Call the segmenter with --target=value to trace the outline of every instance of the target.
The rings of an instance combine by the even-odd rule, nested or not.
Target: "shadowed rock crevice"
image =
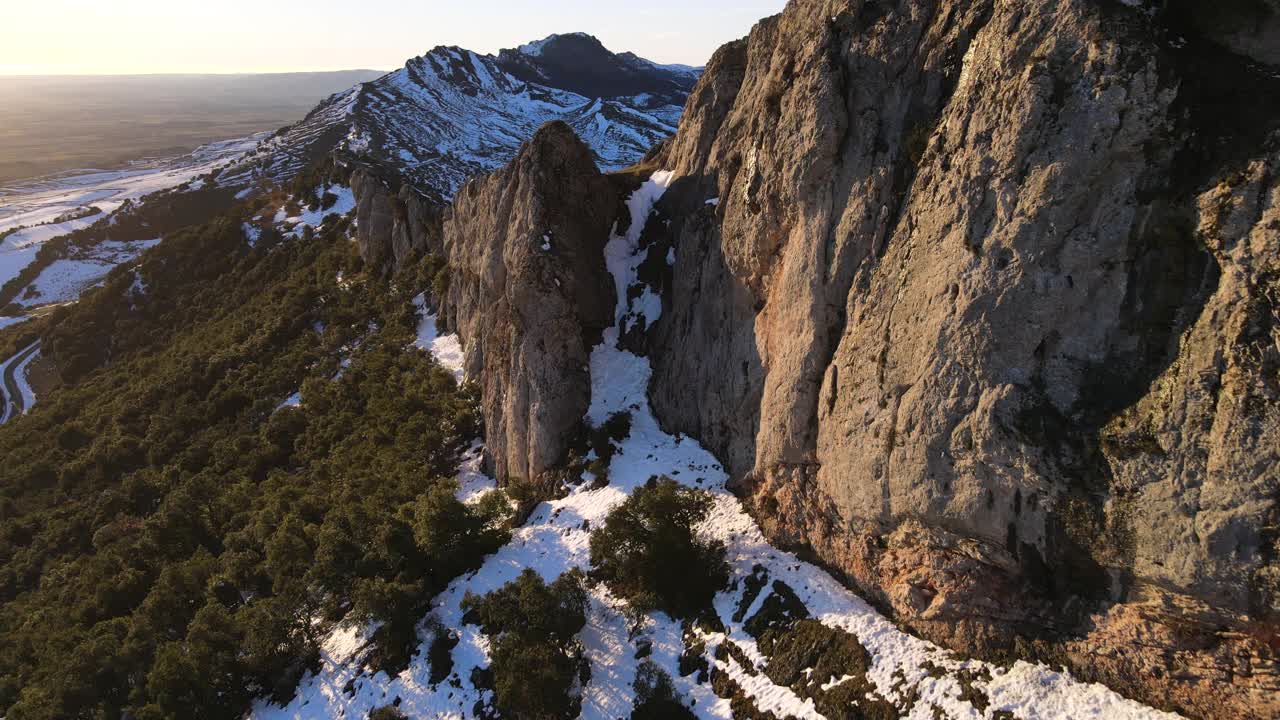
[[[1211,4],[1189,0],[1167,0],[1161,11],[1161,17],[1173,30],[1193,36],[1201,36],[1232,52],[1270,65],[1280,65],[1280,0],[1225,0]]]

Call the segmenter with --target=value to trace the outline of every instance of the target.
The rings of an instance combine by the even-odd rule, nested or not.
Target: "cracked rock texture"
[[[421,194],[405,183],[393,190],[393,183],[378,176],[368,169],[361,167],[351,173],[350,185],[356,200],[356,238],[362,259],[378,273],[388,275],[400,269],[411,259],[427,252],[439,253],[442,247],[439,203]]]
[[[774,541],[811,550],[908,627],[938,642],[987,656],[1030,655],[1061,663],[1154,705],[1201,717],[1271,718],[1280,714],[1280,568],[1276,550],[1280,477],[1280,83],[1244,39],[1248,31],[1179,14],[1176,31],[1167,15],[1120,3],[1094,1],[798,0],[716,54],[689,101],[678,133],[655,160],[677,178],[645,230],[651,258],[674,253],[675,265],[649,280],[664,294],[664,313],[646,340],[655,371],[650,396],[664,425],[700,438],[725,461]]]
[[[616,189],[597,169],[588,147],[562,121],[543,125],[509,165],[491,175],[471,180],[458,192],[443,221],[443,250],[450,270],[448,289],[438,301],[447,325],[458,332],[464,345],[466,376],[479,382],[490,470],[503,482],[521,479],[538,482],[561,461],[590,404],[589,353],[613,318],[614,288],[602,254],[618,206]]]

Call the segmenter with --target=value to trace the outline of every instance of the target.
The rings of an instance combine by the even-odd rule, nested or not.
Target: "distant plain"
[[[302,119],[322,98],[383,74],[372,69],[331,72],[242,75],[29,76],[0,76],[0,184],[85,168],[112,169],[131,161],[185,153],[202,144],[275,129]]]

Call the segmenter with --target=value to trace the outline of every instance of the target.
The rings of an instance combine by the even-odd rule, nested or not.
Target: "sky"
[[[744,36],[758,19],[782,10],[785,0],[631,0],[542,0],[538,2],[475,0],[400,2],[387,0],[116,0],[6,0],[0,27],[0,75],[33,74],[238,73],[359,69],[392,69],[438,45],[456,45],[480,52],[493,52],[554,33],[582,31],[593,34],[613,51],[629,50],[656,62],[702,65],[722,43]]]

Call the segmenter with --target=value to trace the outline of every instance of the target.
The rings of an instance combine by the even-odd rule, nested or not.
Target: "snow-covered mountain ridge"
[[[552,36],[493,57],[454,46],[441,46],[408,61],[403,68],[328,98],[303,120],[263,142],[221,177],[222,184],[248,184],[259,179],[284,180],[315,160],[337,151],[361,157],[403,178],[415,186],[447,199],[470,176],[494,169],[512,157],[538,126],[553,120],[566,121],[589,146],[602,169],[618,169],[638,160],[654,144],[675,132],[684,101],[701,71],[695,67],[658,65],[629,53],[613,54],[591,36],[574,34]]]

